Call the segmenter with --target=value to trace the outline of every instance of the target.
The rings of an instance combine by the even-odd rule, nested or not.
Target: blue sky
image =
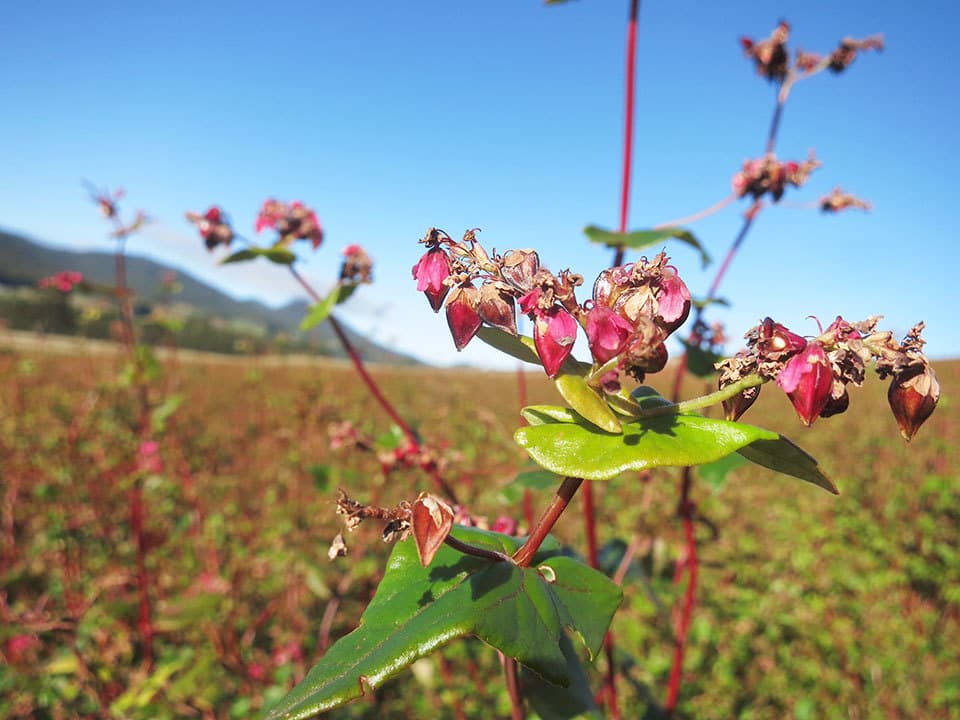
[[[248,237],[263,198],[300,199],[317,209],[328,235],[303,270],[322,289],[335,277],[342,246],[361,242],[375,258],[377,281],[343,305],[342,318],[380,341],[434,362],[512,367],[477,340],[458,356],[442,316],[434,316],[409,277],[426,227],[439,226],[455,236],[474,226],[489,248],[535,247],[552,270],[569,267],[591,279],[612,259],[609,250],[587,244],[581,229],[591,223],[614,228],[618,217],[622,131],[624,35],[628,1],[586,0],[550,8],[534,1],[359,3],[17,2],[4,10],[0,51],[0,226],[70,248],[110,248],[105,225],[85,197],[81,179],[127,190],[126,211],[142,207],[158,222],[131,242],[130,251],[163,260],[237,295],[279,303],[300,295],[286,273],[262,264],[219,268],[181,216],[220,203]],[[643,2],[639,28],[632,228],[646,227],[699,210],[723,198],[743,159],[761,154],[773,104],[773,90],[741,55],[738,36],[765,37],[781,17],[792,22],[792,46],[828,52],[843,35],[886,34],[887,51],[860,57],[845,76],[822,75],[797,85],[784,114],[777,155],[801,160],[813,147],[824,164],[803,190],[787,194],[787,206],[812,201],[838,185],[875,203],[873,212],[825,216],[793,206],[763,212],[720,290],[734,305],[715,313],[735,339],[766,314],[807,335],[817,328],[806,316],[859,318],[880,313],[899,335],[922,318],[932,357],[960,357],[955,209],[960,199],[950,172],[958,154],[955,33],[960,10],[943,2],[661,2]],[[716,260],[722,258],[741,222],[742,203],[691,227]],[[665,245],[695,296],[706,291],[717,264],[703,272],[692,250]]]

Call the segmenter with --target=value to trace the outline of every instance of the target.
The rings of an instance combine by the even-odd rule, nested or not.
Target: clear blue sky
[[[328,239],[304,270],[321,288],[334,279],[342,246],[358,241],[376,258],[377,283],[356,294],[341,313],[355,328],[429,361],[512,366],[476,342],[457,356],[442,316],[434,316],[409,277],[424,229],[434,224],[457,236],[468,227],[482,227],[481,240],[495,248],[536,247],[552,270],[570,267],[591,279],[611,258],[611,252],[587,243],[581,231],[587,223],[616,226],[619,202],[624,39],[628,1],[586,0],[549,8],[534,0],[481,2],[12,3],[0,18],[0,225],[54,245],[107,248],[106,227],[86,198],[80,180],[128,190],[127,212],[144,207],[158,222],[132,242],[130,251],[167,261],[236,295],[279,303],[299,295],[285,273],[261,264],[223,269],[205,252],[181,213],[217,202],[230,212],[239,231],[250,236],[256,211],[265,196],[302,200],[318,209]],[[741,55],[738,36],[765,37],[781,17],[792,22],[794,47],[828,52],[841,37],[885,33],[887,51],[860,57],[845,76],[822,75],[797,86],[786,109],[778,149],[780,157],[802,159],[812,147],[825,164],[804,190],[787,195],[787,201],[811,202],[838,184],[875,204],[874,212],[826,216],[793,207],[774,208],[761,215],[721,290],[735,305],[717,313],[734,339],[766,314],[805,334],[816,330],[808,315],[854,319],[880,313],[898,334],[920,319],[928,321],[928,351],[935,357],[960,356],[956,230],[957,95],[956,4],[940,2],[643,2],[637,70],[637,112],[631,228],[649,226],[704,208],[728,194],[730,177],[747,157],[762,153],[774,93]],[[745,204],[690,227],[718,260],[729,247]],[[666,245],[695,296],[704,293],[717,265],[702,271],[692,250]]]

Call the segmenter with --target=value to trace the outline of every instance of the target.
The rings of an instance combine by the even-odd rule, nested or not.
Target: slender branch
[[[506,683],[511,705],[511,720],[524,720],[526,714],[522,694],[520,688],[517,661],[513,658],[500,653]]]
[[[626,80],[625,91],[623,165],[621,195],[619,232],[625,233],[628,225],[629,202],[632,166],[635,87],[635,71],[637,20],[639,8],[639,0],[631,0],[630,13],[627,29],[625,70]],[[621,244],[616,250],[613,266],[622,266],[625,248]]]
[[[498,562],[513,562],[513,558],[501,552],[470,544],[457,539],[449,533],[444,540],[444,543],[464,554],[470,555]]]
[[[737,199],[737,194],[731,193],[730,195],[709,207],[687,216],[671,220],[654,226],[653,229],[658,230],[674,227],[684,226],[705,218],[725,208]]]
[[[680,509],[685,533],[687,555],[685,563],[688,576],[681,615],[677,623],[675,634],[675,648],[668,686],[668,694],[664,707],[669,717],[673,714],[678,701],[682,675],[682,666],[689,629],[691,624],[696,595],[698,568],[697,548],[694,530],[693,518],[694,510],[689,498],[692,481],[692,471],[687,466],[683,471],[683,483]]]
[[[567,506],[579,487],[584,481],[579,478],[567,477],[562,482],[550,504],[531,531],[526,542],[513,556],[514,563],[522,567],[529,566],[535,554]]]
[[[394,407],[383,394],[376,382],[368,372],[359,353],[350,341],[343,328],[332,314],[327,318],[330,323],[341,344],[351,360],[357,373],[365,383],[368,389],[386,413],[401,430],[409,443],[418,450],[422,446],[416,434],[411,427],[399,414]],[[435,467],[427,470],[434,483],[456,504],[458,503],[456,494]],[[308,295],[315,302],[321,302],[322,298],[304,277],[297,270],[293,265],[288,265],[289,271]]]
[[[638,414],[639,418],[648,418],[687,413],[715,405],[735,396],[744,390],[763,384],[767,380],[755,374],[751,374],[717,391],[681,402],[640,410]]]

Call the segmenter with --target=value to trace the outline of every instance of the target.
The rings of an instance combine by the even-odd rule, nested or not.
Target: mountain
[[[279,308],[272,308],[258,301],[236,299],[180,270],[146,258],[128,255],[126,265],[128,284],[135,292],[138,304],[151,305],[165,300],[162,288],[163,279],[168,273],[175,272],[181,289],[175,298],[177,305],[187,305],[198,315],[256,326],[269,337],[285,334],[299,334],[299,325],[309,304],[304,301],[295,301]],[[115,258],[112,253],[99,251],[80,252],[46,246],[19,235],[0,230],[0,286],[35,288],[38,280],[64,270],[80,271],[89,282],[107,285],[115,284]],[[366,360],[390,364],[417,364],[416,360],[382,347],[347,329],[348,336]],[[309,332],[310,348],[319,354],[341,357],[346,355],[329,324],[325,323]]]

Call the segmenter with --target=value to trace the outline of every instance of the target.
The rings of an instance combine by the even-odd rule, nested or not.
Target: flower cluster
[[[366,251],[359,245],[352,244],[343,249],[343,260],[340,273],[340,281],[355,284],[372,282],[373,261]]]
[[[83,282],[83,277],[82,273],[75,271],[63,271],[57,273],[52,276],[41,279],[38,283],[38,287],[46,289],[49,288],[55,289],[63,293],[69,293],[77,286]]]
[[[751,374],[775,382],[788,396],[802,422],[809,426],[819,417],[826,417],[844,412],[849,404],[847,385],[862,386],[867,365],[872,359],[880,379],[893,377],[888,393],[889,403],[904,438],[910,440],[936,407],[940,392],[935,374],[923,352],[922,322],[913,327],[902,342],[896,342],[890,331],[876,331],[879,316],[850,324],[840,316],[819,336],[808,340],[769,318],[746,333],[748,349],[718,363],[721,389]],[[758,397],[760,385],[746,390],[724,403],[728,419],[738,419]]]
[[[741,37],[740,41],[746,56],[754,61],[757,71],[760,75],[777,82],[782,81],[788,73],[788,53],[786,44],[789,37],[790,27],[787,22],[781,21],[766,40],[755,41],[747,37]]]
[[[255,223],[255,231],[259,233],[268,228],[276,230],[280,237],[276,245],[285,246],[296,240],[309,240],[315,250],[323,241],[323,230],[316,213],[299,201],[295,201],[289,204],[281,202],[271,198],[265,201]]]
[[[124,189],[118,189],[112,192],[106,191],[98,191],[94,186],[88,185],[91,199],[98,205],[103,216],[108,219],[112,219],[117,216],[118,211],[117,202],[124,197],[125,193]]]
[[[787,186],[801,187],[807,180],[811,172],[821,165],[812,152],[807,160],[802,162],[793,161],[781,162],[771,153],[759,158],[751,159],[744,162],[742,169],[733,176],[732,183],[733,191],[737,197],[751,196],[756,200],[769,193],[775,201],[779,201],[783,195]]]
[[[428,473],[445,473],[451,460],[456,460],[455,454],[435,450],[406,440],[395,447],[386,448],[378,447],[374,438],[361,432],[350,420],[331,423],[327,430],[330,440],[330,448],[334,450],[358,450],[374,453],[381,466],[381,470],[386,476],[398,470],[418,468]]]
[[[747,37],[741,37],[740,41],[746,57],[754,61],[758,74],[775,82],[784,82],[793,71],[808,75],[827,69],[839,74],[852,64],[859,51],[884,49],[884,41],[882,35],[875,35],[863,39],[845,38],[839,43],[838,47],[825,58],[819,54],[797,49],[793,67],[790,66],[787,45],[791,28],[785,21],[781,21],[768,38],[761,41],[755,41]]]
[[[853,208],[861,209],[867,212],[873,208],[870,203],[844,191],[838,187],[831,192],[820,199],[819,204],[820,210],[824,212],[839,212],[846,209]]]
[[[220,245],[228,247],[236,236],[225,213],[218,206],[211,206],[203,215],[193,212],[186,212],[186,218],[197,227],[208,251],[211,251]]]
[[[488,254],[476,240],[475,231],[468,231],[459,243],[443,232],[432,227],[421,241],[428,249],[412,270],[418,290],[425,293],[435,313],[445,304],[448,323],[458,350],[466,346],[484,323],[516,336],[516,307],[533,321],[535,348],[548,375],[556,378],[572,350],[579,327],[585,329],[593,359],[599,365],[617,362],[608,370],[625,372],[641,380],[646,373],[660,371],[667,361],[666,338],[686,320],[691,306],[690,293],[665,254],[603,271],[595,281],[592,298],[581,304],[576,298],[575,289],[583,284],[583,277],[566,269],[555,275],[542,265],[534,250],[512,250],[502,255]]]

